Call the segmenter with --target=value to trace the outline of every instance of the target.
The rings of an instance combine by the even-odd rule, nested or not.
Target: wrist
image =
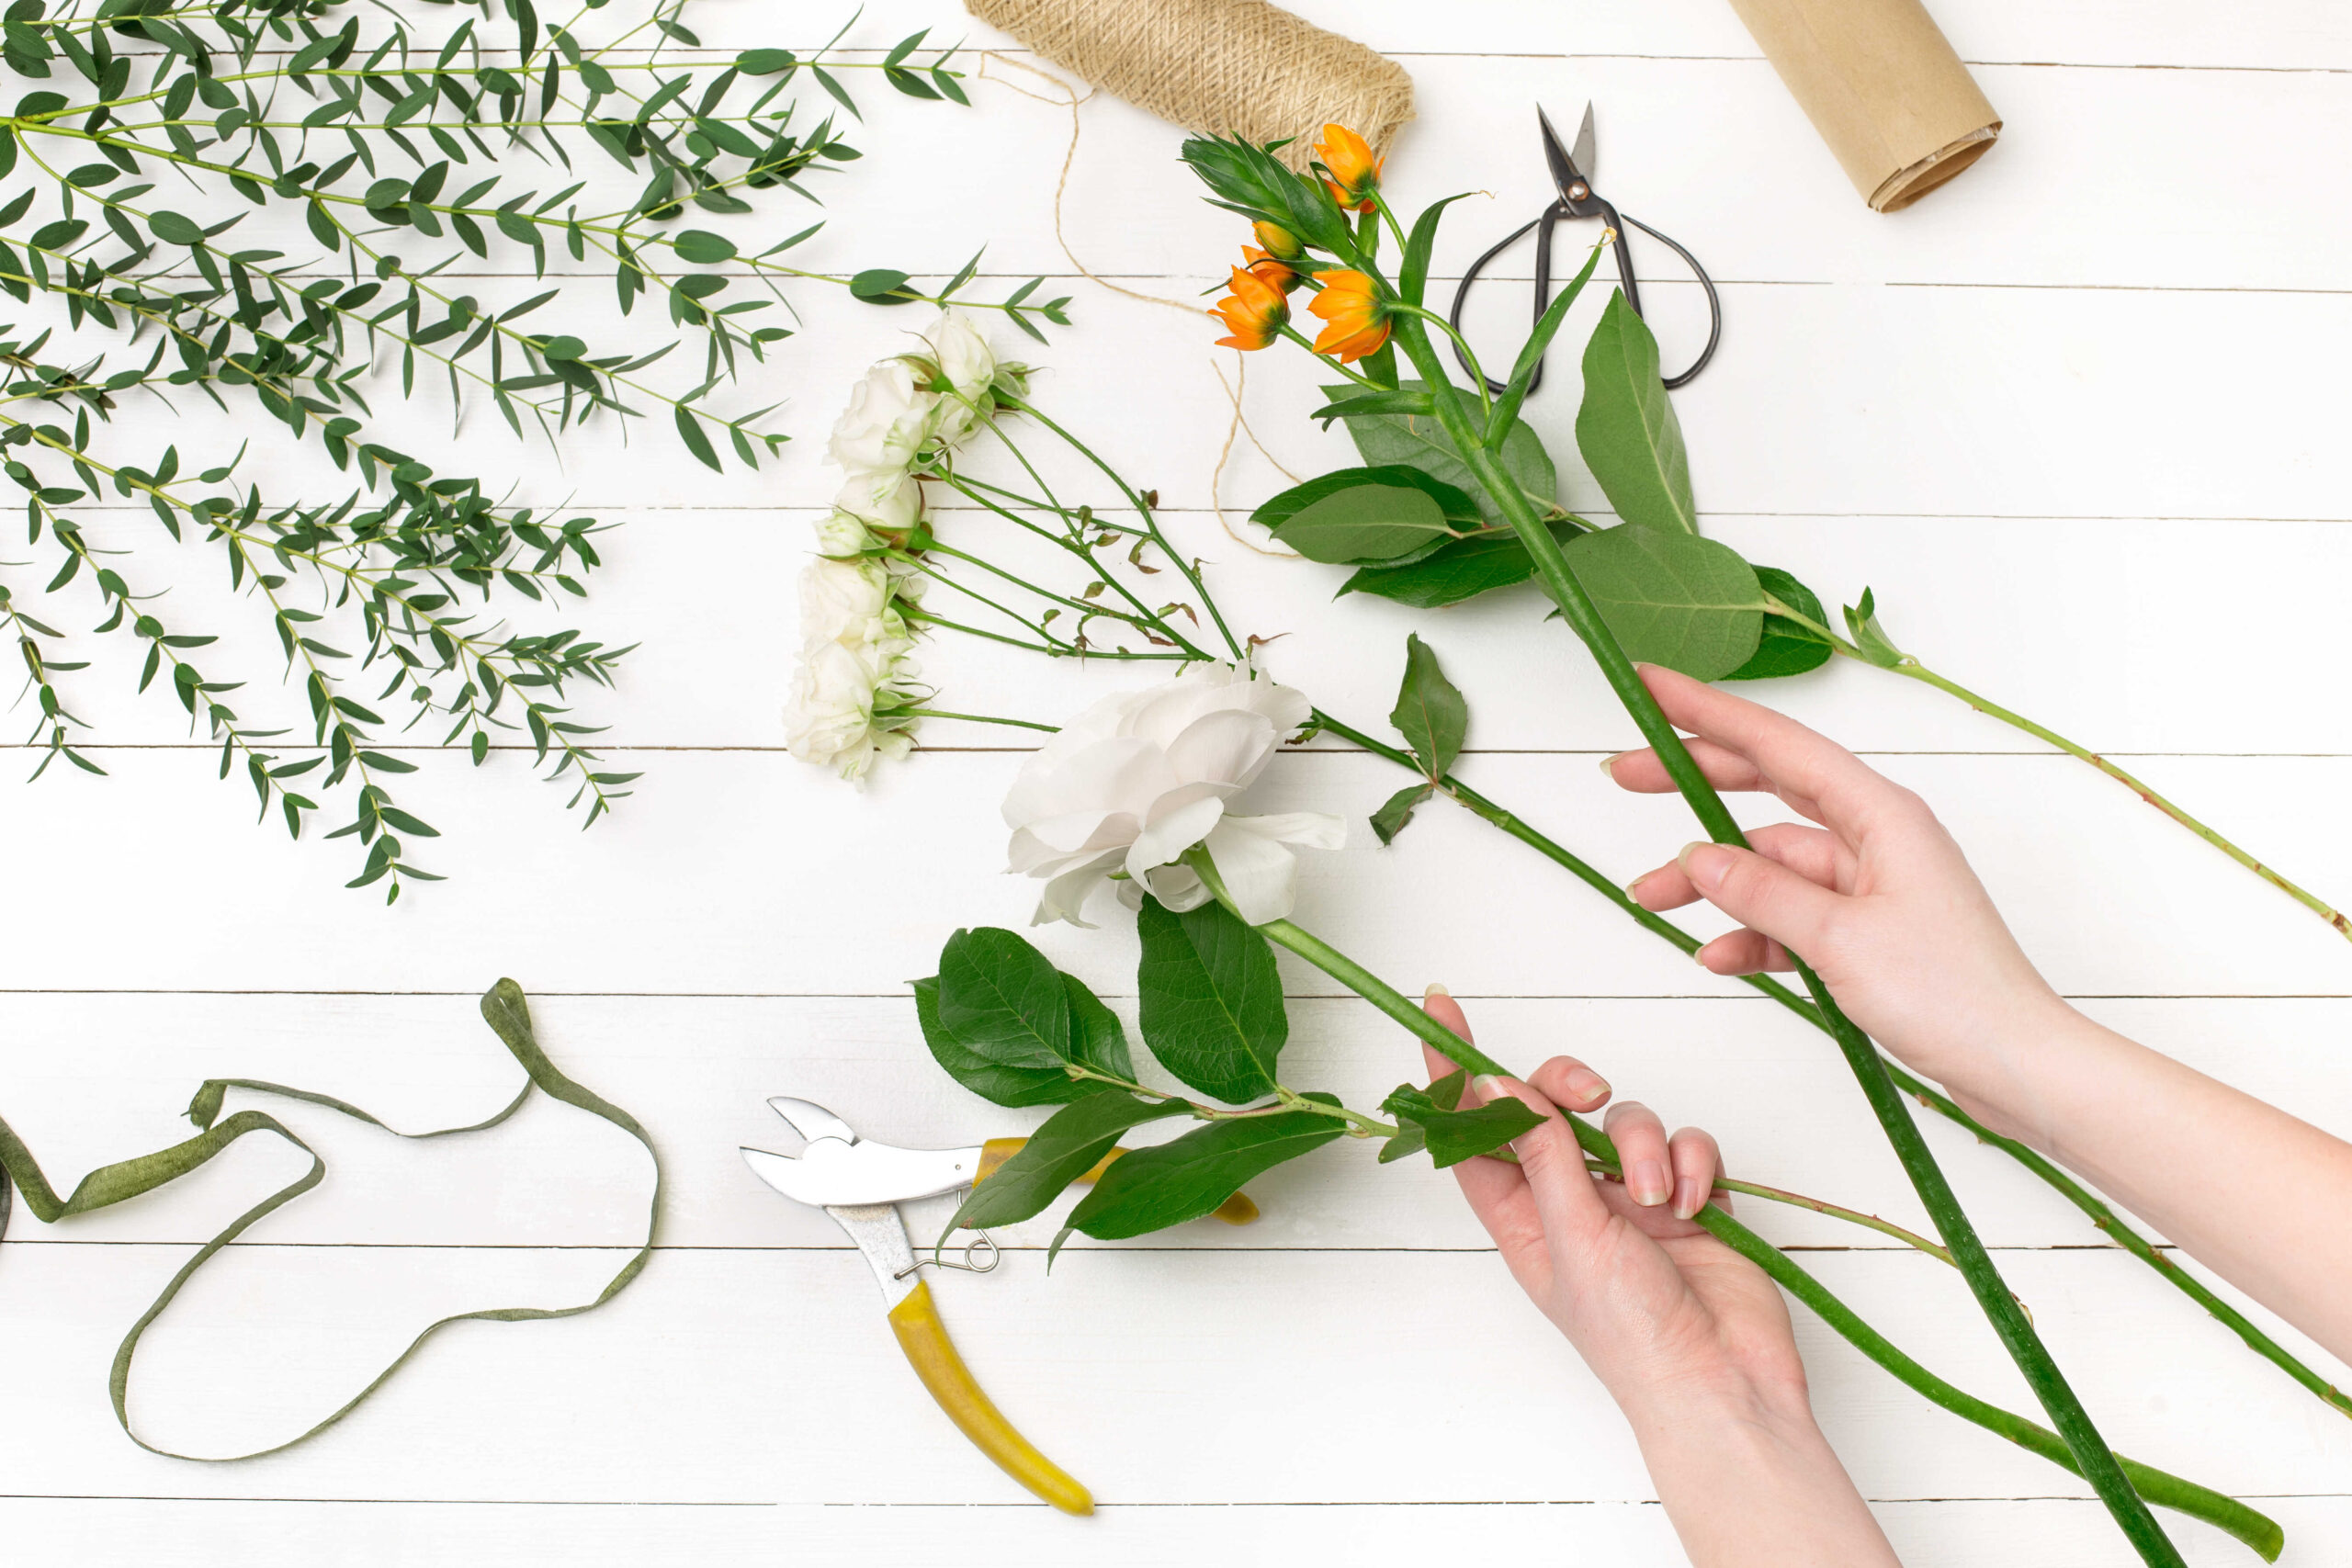
[[[1966,1111],[1995,1133],[2048,1153],[2064,1086],[2080,1076],[2082,1061],[2095,1053],[2103,1031],[2052,989],[2038,987],[2038,994],[2023,997],[1972,1028],[1965,1037],[1940,1042],[1938,1048],[1905,1058],[1919,1071],[1939,1083]]]
[[[1770,1375],[1729,1366],[1664,1372],[1653,1371],[1611,1390],[1645,1451],[1655,1444],[1671,1446],[1694,1438],[1707,1442],[1730,1430],[1749,1434],[1758,1440],[1791,1442],[1817,1441],[1818,1432],[1801,1366]]]

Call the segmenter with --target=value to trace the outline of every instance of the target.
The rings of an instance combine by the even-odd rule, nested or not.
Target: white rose
[[[808,560],[799,580],[800,626],[804,645],[811,649],[822,644],[837,644],[853,649],[877,646],[888,637],[897,616],[889,611],[891,579],[879,562],[863,558],[838,559],[820,555]]]
[[[1242,670],[1196,664],[1159,687],[1106,697],[1061,731],[1024,765],[1004,803],[1011,871],[1047,880],[1035,919],[1079,923],[1087,896],[1117,869],[1127,873],[1121,895],[1136,902],[1143,885],[1172,910],[1195,908],[1210,897],[1195,872],[1176,863],[1194,844],[1204,844],[1241,916],[1254,924],[1285,916],[1295,901],[1296,866],[1289,845],[1337,850],[1344,842],[1344,822],[1316,812],[1250,817],[1228,814],[1227,807],[1261,772],[1284,737],[1305,725],[1311,709],[1304,694]]]
[[[967,315],[947,310],[925,335],[944,388],[976,400],[990,391],[996,374],[997,361],[983,334]]]
[[[877,694],[893,701],[904,696],[891,682],[876,683],[876,668],[857,652],[834,642],[809,648],[799,665],[786,717],[787,746],[792,755],[806,761],[835,768],[845,780],[859,781],[876,757],[901,758],[911,749],[912,718],[876,720]],[[898,673],[908,673],[912,668],[896,660]]]
[[[877,543],[863,519],[843,510],[837,509],[828,513],[814,524],[819,555],[831,558],[856,557]]]
[[[935,429],[940,401],[938,395],[917,388],[913,370],[902,359],[879,362],[853,388],[847,406],[832,430],[829,449],[833,460],[850,473],[905,473]]]
[[[909,475],[891,469],[852,471],[836,496],[835,508],[878,528],[902,533],[912,526],[921,513],[922,493],[920,482]]]

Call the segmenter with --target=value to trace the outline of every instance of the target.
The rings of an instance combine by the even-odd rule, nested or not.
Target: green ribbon
[[[36,1217],[46,1224],[100,1209],[157,1189],[198,1168],[250,1132],[272,1133],[311,1156],[309,1171],[243,1213],[201,1247],[175,1275],[124,1337],[113,1359],[107,1384],[114,1414],[125,1433],[140,1449],[166,1457],[215,1464],[258,1458],[295,1447],[341,1421],[391,1378],[435,1333],[466,1321],[527,1322],[570,1317],[589,1312],[617,1295],[643,1270],[653,1250],[663,1190],[659,1155],[644,1127],[630,1115],[558,1070],[535,1040],[525,994],[513,979],[501,979],[481,998],[481,1014],[527,1074],[526,1083],[503,1110],[477,1123],[416,1134],[401,1134],[365,1111],[332,1097],[262,1081],[231,1078],[205,1080],[187,1112],[199,1134],[171,1147],[91,1171],[62,1200],[20,1139],[0,1120],[0,1238],[5,1238],[13,1191],[20,1191]],[[225,1093],[233,1088],[322,1106],[405,1138],[431,1139],[491,1129],[510,1119],[536,1089],[607,1121],[639,1141],[654,1162],[655,1179],[644,1242],[593,1301],[567,1307],[492,1307],[447,1316],[430,1324],[356,1394],[310,1429],[270,1448],[233,1456],[198,1456],[157,1448],[133,1430],[126,1409],[131,1363],[141,1337],[202,1266],[259,1220],[322,1183],[326,1168],[323,1159],[296,1134],[266,1112],[248,1109],[220,1120]]]

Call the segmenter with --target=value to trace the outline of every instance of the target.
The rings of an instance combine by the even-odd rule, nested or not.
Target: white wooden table
[[[107,1359],[122,1330],[192,1246],[298,1168],[295,1155],[242,1145],[198,1179],[54,1231],[20,1213],[0,1251],[0,1542],[24,1564],[1327,1562],[1531,1552],[1534,1561],[1680,1560],[1623,1423],[1590,1377],[1514,1292],[1450,1183],[1350,1145],[1283,1169],[1257,1188],[1266,1218],[1067,1254],[1049,1280],[1035,1222],[986,1280],[946,1277],[942,1305],[973,1367],[1027,1432],[1096,1489],[1091,1521],[1052,1515],[1012,1487],[946,1426],[897,1358],[864,1266],[823,1217],[779,1202],[734,1148],[775,1134],[763,1096],[792,1091],[831,1105],[880,1136],[945,1144],[1019,1128],[946,1080],[922,1052],[903,982],[962,924],[1024,923],[1035,888],[1001,875],[996,802],[1018,763],[1001,731],[937,725],[864,795],[793,761],[777,725],[793,642],[791,578],[834,478],[818,460],[846,384],[911,318],[804,294],[810,321],[757,388],[798,439],[781,463],[713,478],[657,433],[627,449],[585,440],[560,465],[476,422],[466,448],[528,499],[567,496],[627,525],[585,618],[619,640],[643,640],[616,694],[590,705],[639,795],[584,837],[524,765],[427,766],[409,790],[446,832],[424,863],[455,875],[391,909],[340,887],[345,856],[254,830],[242,786],[209,783],[213,756],[101,663],[107,781],[0,768],[4,1111],[56,1176],[150,1148],[203,1076],[295,1082],[360,1102],[404,1127],[471,1120],[512,1093],[514,1067],[475,1016],[474,997],[512,974],[558,1060],[645,1121],[673,1188],[662,1247],[641,1281],[608,1310],[557,1324],[449,1333],[342,1428],[296,1452],[205,1468],[128,1444],[106,1404]],[[1720,0],[1298,7],[1407,64],[1420,94],[1390,168],[1408,205],[1466,185],[1439,268],[1458,266],[1543,199],[1531,105],[1598,106],[1605,187],[1709,264],[1722,285],[1726,334],[1714,367],[1678,398],[1707,529],[1834,599],[1875,586],[1894,634],[1961,678],[2127,761],[2322,891],[2352,897],[2352,708],[2342,700],[2342,624],[2352,586],[2352,25],[2322,0],[2262,0],[2227,12],[2174,2],[1947,0],[1938,7],[2009,127],[1999,148],[1951,187],[1893,218],[1871,215]],[[2352,951],[2316,922],[2110,784],[1935,694],[1851,666],[1758,693],[1865,751],[1946,814],[2036,958],[2090,1012],[2169,1052],[2352,1132]],[[327,1188],[263,1224],[201,1278],[148,1339],[134,1408],[164,1443],[230,1452],[276,1439],[329,1410],[430,1316],[589,1295],[627,1253],[649,1172],[619,1134],[560,1106],[473,1140],[407,1145],[322,1114],[287,1113],[333,1165]],[[1720,1134],[1736,1170],[1924,1224],[1834,1054],[1771,1006],[1695,970],[1582,891],[1458,812],[1310,860],[1301,917],[1408,985],[1442,979],[1504,1060],[1586,1055],[1626,1092]],[[1326,570],[1249,555],[1217,532],[1211,468],[1227,431],[1206,323],[1069,278],[1077,325],[1046,348],[1043,392],[1138,480],[1155,485],[1279,673],[1335,712],[1385,713],[1408,626],[1424,624],[1475,706],[1469,776],[1618,874],[1651,865],[1688,836],[1679,806],[1625,799],[1592,775],[1631,728],[1565,637],[1510,596],[1419,623],[1392,604],[1330,604]],[[1928,1129],[2018,1292],[2119,1449],[2257,1501],[2290,1532],[2288,1562],[2352,1561],[2352,1430],[2099,1238],[2051,1193],[1938,1123]],[[2052,1468],[1926,1405],[1800,1314],[1823,1423],[1910,1563],[2110,1564],[2129,1561],[2099,1508]],[[989,276],[1071,275],[1051,224],[1068,113],[986,84],[968,114],[869,96],[866,157],[811,254],[945,274],[985,238]],[[1063,216],[1085,264],[1131,288],[1191,299],[1238,237],[1172,160],[1179,132],[1107,98],[1085,112]],[[1750,1216],[1956,1381],[2031,1407],[1955,1278],[1910,1252],[1792,1211]],[[1419,1059],[1395,1030],[1315,976],[1292,970],[1295,1080],[1374,1099]],[[927,659],[952,705],[1054,717],[1122,680],[943,645]],[[1321,750],[1278,762],[1266,789],[1275,804],[1362,817],[1395,786],[1383,763]],[[1301,471],[1344,459],[1306,423],[1304,363],[1258,355],[1250,407],[1271,448]],[[715,43],[808,45],[836,8],[713,2],[698,21]],[[1115,1001],[1132,997],[1132,937],[1055,928],[1040,941]],[[1565,499],[1581,511],[1600,498],[1572,458],[1573,354],[1530,415],[1561,458]],[[946,0],[876,4],[854,41],[965,20]],[[1688,353],[1695,291],[1666,280],[1652,308],[1674,362]],[[1281,481],[1240,442],[1223,496],[1244,512]],[[2181,1522],[2193,1562],[2246,1561],[2232,1541]]]

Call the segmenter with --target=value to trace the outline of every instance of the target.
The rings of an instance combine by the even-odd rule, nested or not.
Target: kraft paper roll
[[[1356,130],[1379,153],[1414,112],[1411,79],[1399,65],[1361,44],[1320,28],[1263,0],[965,0],[969,14],[1011,34],[1089,83],[1190,130],[1260,142],[1295,138],[1277,156],[1302,172],[1321,125],[1335,121]]]
[[[1961,173],[1988,151],[2001,130],[2001,120],[1919,0],[1731,0],[1732,5],[1870,207],[1880,213],[1899,210]]]

